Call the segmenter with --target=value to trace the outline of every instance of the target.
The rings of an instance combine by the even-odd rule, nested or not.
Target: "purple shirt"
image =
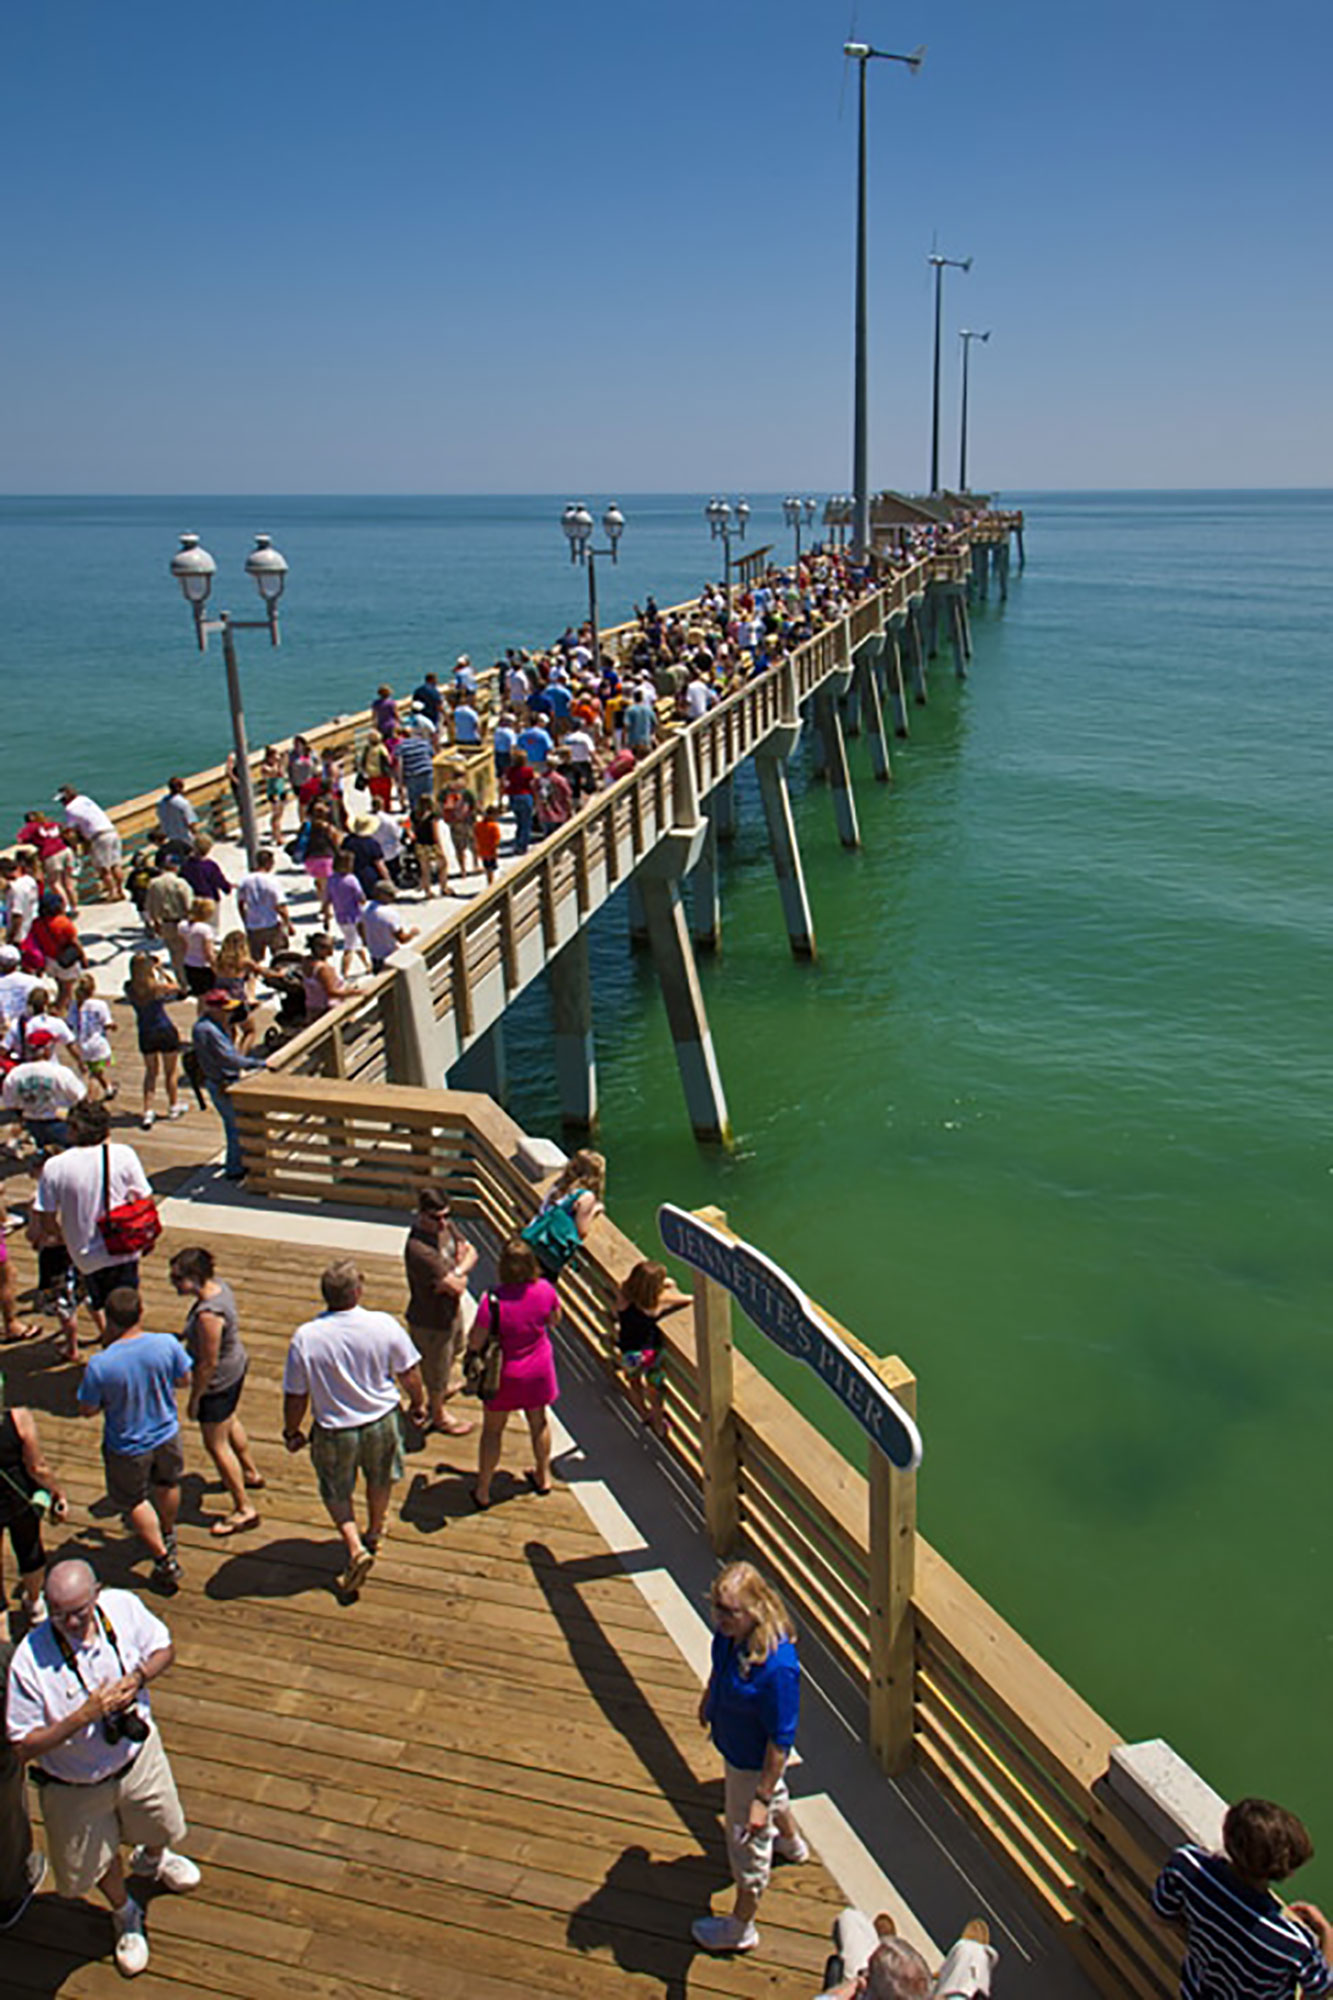
[[[364,889],[354,874],[340,875],[336,873],[330,877],[328,884],[329,901],[335,917],[341,923],[351,923],[357,921],[367,901]]]

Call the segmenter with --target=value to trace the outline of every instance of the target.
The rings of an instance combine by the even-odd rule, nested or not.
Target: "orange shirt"
[[[485,863],[491,863],[497,856],[501,840],[501,828],[498,820],[488,817],[481,817],[475,823],[473,830],[475,846],[480,859]]]

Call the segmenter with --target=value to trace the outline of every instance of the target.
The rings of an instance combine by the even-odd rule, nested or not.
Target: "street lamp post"
[[[610,502],[603,516],[602,526],[609,545],[604,550],[596,550],[592,543],[594,524],[592,515],[585,503],[567,503],[561,517],[561,524],[569,540],[571,562],[585,563],[588,575],[589,615],[593,670],[600,675],[599,618],[595,566],[597,555],[609,556],[613,563],[618,562],[618,542],[625,526],[625,520],[616,502]]]
[[[813,525],[817,505],[814,499],[789,495],[783,500],[784,523],[795,531],[795,562],[799,569],[802,551],[802,527]]]
[[[832,530],[831,539],[833,547],[846,547],[849,529],[854,527],[856,516],[856,503],[852,495],[832,495],[826,502],[824,512],[824,524]]]
[[[748,502],[743,498],[736,501],[734,506],[724,498],[713,497],[705,510],[712,539],[722,541],[724,549],[724,583],[726,607],[729,617],[732,604],[731,563],[731,540],[733,533],[739,540],[744,541],[750,510]]]
[[[973,261],[971,257],[959,261],[933,253],[928,260],[935,272],[934,348],[931,475],[930,492],[933,497],[940,492],[939,466],[940,458],[941,323],[942,299],[942,274],[946,267],[958,268],[965,273],[970,271]]]
[[[867,44],[849,41],[844,46],[844,55],[859,64],[858,178],[855,305],[853,480],[855,492],[854,553],[864,559],[870,547],[868,448],[868,385],[867,202],[867,67],[870,60],[884,60],[905,64],[913,76],[920,72],[926,51],[923,45],[907,56],[880,51]]]
[[[235,630],[267,630],[273,647],[280,643],[277,609],[289,567],[267,534],[259,534],[245,564],[246,573],[252,577],[267,610],[263,620],[237,620],[224,610],[214,619],[205,618],[205,608],[216,570],[215,560],[200,544],[198,534],[189,533],[181,535],[181,547],[170,563],[171,574],[177,579],[193,614],[199,651],[206,652],[209,635],[221,633],[232,724],[243,838],[250,869],[255,868],[258,849],[258,829],[234,637]]]
[[[967,476],[969,362],[970,346],[973,340],[989,341],[990,330],[980,331],[961,329],[960,336],[962,347],[960,449],[959,492],[964,494],[968,493]]]

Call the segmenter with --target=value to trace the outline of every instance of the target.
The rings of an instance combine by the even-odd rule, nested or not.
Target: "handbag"
[[[152,1196],[134,1196],[112,1208],[110,1202],[109,1145],[103,1145],[103,1198],[99,1229],[106,1249],[114,1257],[128,1259],[149,1253],[161,1234],[163,1226]]]
[[[467,1349],[463,1362],[464,1385],[467,1392],[476,1396],[484,1403],[492,1400],[500,1388],[503,1372],[503,1352],[499,1338],[499,1300],[493,1291],[488,1297],[490,1321],[486,1337],[480,1349]]]
[[[563,1271],[580,1247],[582,1241],[573,1213],[573,1208],[583,1190],[574,1189],[559,1201],[540,1212],[521,1232],[522,1238],[533,1250],[545,1276],[555,1278]]]

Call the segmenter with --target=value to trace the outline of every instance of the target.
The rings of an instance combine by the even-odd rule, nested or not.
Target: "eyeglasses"
[[[50,1617],[53,1623],[61,1626],[81,1624],[90,1619],[96,1607],[97,1598],[96,1594],[81,1606],[58,1609],[52,1605],[48,1607]]]

